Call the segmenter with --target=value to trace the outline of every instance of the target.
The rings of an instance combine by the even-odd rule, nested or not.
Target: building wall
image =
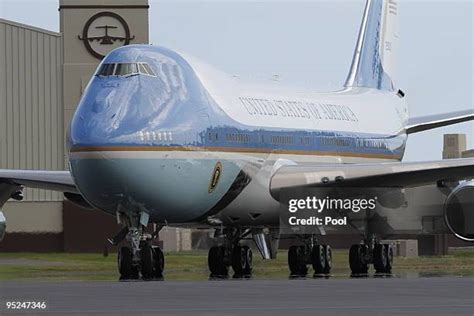
[[[444,137],[443,155],[443,159],[454,159],[461,158],[462,152],[466,150],[467,139],[466,134],[445,134]]]
[[[61,34],[5,20],[0,19],[0,169],[33,169],[62,170],[64,166],[62,87],[62,43]],[[31,234],[48,233],[48,240],[62,233],[62,193],[35,189],[25,189],[23,202],[14,201],[6,203],[3,209],[7,222],[7,230],[8,240],[13,240],[12,234],[25,234],[23,237]]]
[[[171,251],[175,252],[176,251],[188,251],[192,250],[191,237],[191,229],[176,228],[168,227],[164,227],[159,233],[159,239],[163,241],[163,250],[166,252]]]
[[[63,136],[64,132],[62,100],[62,44],[60,34],[0,19],[0,168],[23,169],[64,170],[64,153]],[[25,201],[62,201],[62,194],[56,192],[33,189],[25,189]]]
[[[6,204],[3,210],[7,221],[7,233],[29,233],[34,234],[47,232],[57,234],[62,233],[63,229],[62,202],[12,202]]]

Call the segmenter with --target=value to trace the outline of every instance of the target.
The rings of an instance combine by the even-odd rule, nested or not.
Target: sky
[[[274,75],[278,75],[282,84],[313,89],[317,91],[337,90],[343,85],[349,69],[365,4],[365,0],[296,0],[238,0],[150,0],[150,42],[193,55],[231,74],[254,80],[269,80]],[[399,76],[395,84],[406,93],[411,115],[418,116],[474,108],[474,20],[474,0],[401,0],[399,4],[400,20],[400,31]],[[59,31],[58,1],[52,0],[0,0],[0,17],[54,31]],[[444,133],[465,133],[468,137],[468,148],[474,148],[474,123],[465,123],[409,136],[405,161],[435,160],[441,158]]]

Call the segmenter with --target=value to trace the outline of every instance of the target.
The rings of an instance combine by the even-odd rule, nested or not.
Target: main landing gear
[[[377,274],[391,274],[392,270],[394,253],[393,252],[393,247],[388,244],[382,244],[374,237],[364,239],[364,243],[352,245],[349,254],[349,263],[353,276],[364,275],[368,273],[369,265],[372,263]]]
[[[216,278],[223,279],[228,278],[229,269],[231,266],[234,273],[233,278],[250,278],[252,275],[252,260],[253,256],[252,251],[249,247],[240,245],[240,241],[250,234],[251,230],[229,229],[225,229],[223,230],[216,230],[216,235],[215,237],[221,240],[219,245],[210,248],[208,258],[208,264],[210,272],[210,278]]]
[[[124,246],[119,249],[117,261],[120,276],[120,280],[135,280],[139,279],[148,280],[159,280],[163,279],[164,263],[164,258],[162,250],[156,246],[152,246],[152,240],[158,236],[159,229],[152,234],[146,233],[145,229],[148,222],[148,215],[143,212],[132,214],[119,213],[119,221],[125,224],[125,227],[113,238],[109,240],[112,244],[116,245],[125,239],[130,243],[130,246]]]
[[[303,245],[294,245],[289,248],[288,255],[288,264],[290,272],[290,277],[295,278],[306,277],[308,270],[308,265],[311,264],[314,271],[314,277],[320,276],[329,275],[332,267],[332,251],[330,246],[318,244],[315,235],[306,235],[301,237],[303,240]]]

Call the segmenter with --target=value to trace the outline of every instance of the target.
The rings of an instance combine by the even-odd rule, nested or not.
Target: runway
[[[5,301],[46,301],[47,307],[45,311],[33,311],[38,314],[125,315],[132,313],[139,315],[283,315],[347,315],[474,315],[474,278],[450,278],[412,278],[323,279],[289,280],[245,280],[199,281],[115,282],[76,282],[66,281],[61,283],[41,282],[0,282],[1,314],[26,314],[32,311],[7,311],[5,305]]]

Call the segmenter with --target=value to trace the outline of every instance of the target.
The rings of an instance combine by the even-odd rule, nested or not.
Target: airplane
[[[119,41],[123,42],[127,40],[132,40],[136,37],[135,36],[129,37],[112,36],[107,32],[111,29],[117,29],[117,27],[116,26],[108,25],[105,25],[101,26],[97,26],[94,28],[99,29],[104,29],[105,31],[105,35],[101,36],[96,36],[85,38],[79,35],[78,38],[81,40],[87,40],[91,42],[95,41],[99,41],[101,45],[110,45],[114,44],[115,41]]]
[[[101,62],[83,94],[71,123],[67,138],[69,171],[23,170],[0,170],[0,202],[2,206],[9,198],[21,199],[23,186],[64,192],[65,198],[81,206],[105,212],[116,217],[122,228],[110,241],[115,245],[127,243],[118,250],[118,268],[121,279],[158,279],[163,277],[164,257],[161,248],[151,245],[162,226],[214,228],[216,243],[209,251],[208,262],[211,277],[227,277],[231,266],[236,277],[252,276],[252,250],[241,241],[252,238],[263,259],[275,258],[279,236],[280,195],[285,189],[298,188],[378,186],[400,188],[460,181],[450,194],[445,207],[445,219],[452,232],[461,239],[474,241],[472,222],[474,209],[458,202],[474,197],[474,158],[426,162],[402,162],[408,135],[439,127],[474,120],[474,110],[410,118],[404,92],[397,85],[396,76],[398,0],[368,0],[366,5],[349,75],[342,90],[327,93],[303,92],[272,85],[255,85],[226,74],[190,56],[163,47],[147,45],[129,45],[114,49]],[[332,254],[330,246],[319,244],[317,234],[300,234],[301,245],[289,247],[288,263],[291,276],[305,276],[311,263],[316,273],[330,273]],[[377,272],[391,273],[394,250],[367,229],[360,244],[352,245],[349,255],[350,268],[354,274],[366,273],[371,263]],[[151,223],[155,228],[152,233],[147,228]]]

